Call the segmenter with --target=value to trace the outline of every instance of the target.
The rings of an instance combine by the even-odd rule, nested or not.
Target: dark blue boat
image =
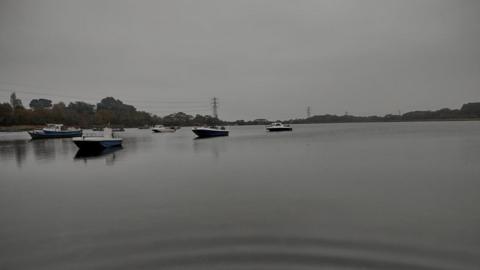
[[[115,138],[105,139],[101,137],[100,138],[88,137],[77,137],[72,139],[75,144],[79,149],[96,150],[100,150],[113,147],[117,147],[122,145],[122,139],[120,138]]]
[[[28,132],[32,139],[38,139],[59,138],[67,138],[78,137],[82,135],[82,130],[78,129],[64,129],[62,124],[48,124],[47,127],[43,128],[42,130],[38,130],[30,131]]]
[[[230,132],[223,127],[220,128],[216,127],[200,127],[198,128],[193,128],[192,131],[200,138],[218,137],[221,136],[228,136]]]

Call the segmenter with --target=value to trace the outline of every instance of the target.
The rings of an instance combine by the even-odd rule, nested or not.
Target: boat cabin
[[[113,130],[111,128],[105,127],[103,130],[103,137],[106,138],[112,138],[114,137]]]
[[[47,124],[47,125],[44,129],[44,130],[55,131],[59,131],[64,130],[64,128],[63,124]]]
[[[269,126],[274,127],[282,127],[287,126],[285,127],[291,126],[287,124],[285,125],[280,122],[275,122],[273,123]]]

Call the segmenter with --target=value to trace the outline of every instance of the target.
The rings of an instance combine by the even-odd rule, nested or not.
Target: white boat
[[[294,130],[293,129],[290,125],[285,125],[280,122],[275,122],[268,126],[266,126],[266,129],[270,132],[290,131]]]
[[[168,133],[175,132],[176,130],[176,128],[172,127],[166,127],[162,125],[155,125],[152,129],[153,132],[158,133]]]
[[[104,128],[103,132],[103,136],[89,136],[87,135],[73,138],[72,141],[76,144],[78,148],[88,150],[95,150],[108,148],[121,146],[123,139],[121,138],[115,137],[111,128]]]

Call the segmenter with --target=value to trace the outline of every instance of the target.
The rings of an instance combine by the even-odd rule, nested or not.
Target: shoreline
[[[18,125],[14,126],[0,126],[0,132],[20,132],[33,130],[38,129],[45,127],[44,125]]]
[[[480,121],[480,118],[468,118],[464,119],[441,119],[421,120],[399,121],[344,121],[328,122],[306,123],[291,123],[296,125],[301,124],[334,124],[357,123],[397,123],[420,122],[463,122],[476,121]],[[44,125],[17,125],[15,126],[0,126],[0,133],[13,132],[21,132],[33,130],[38,129],[45,127]],[[261,126],[264,124],[247,124],[257,126]],[[231,126],[244,126],[242,125],[230,125]],[[288,121],[284,121],[282,122],[288,123]]]

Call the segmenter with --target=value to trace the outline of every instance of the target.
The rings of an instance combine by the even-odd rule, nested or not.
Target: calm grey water
[[[124,149],[91,157],[76,156],[77,149],[69,139],[29,141],[27,133],[0,133],[0,269],[480,269],[480,122],[430,122],[426,123],[392,123],[299,125],[290,133],[267,134],[261,126],[233,127],[230,137],[196,140],[188,127],[172,134],[153,134],[148,130],[129,130],[120,134],[124,139]]]

